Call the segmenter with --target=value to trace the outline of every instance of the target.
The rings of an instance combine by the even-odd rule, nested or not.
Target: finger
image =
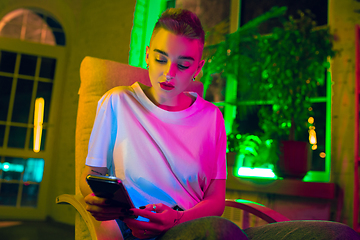
[[[133,212],[133,215],[137,216],[141,216],[148,219],[152,221],[154,221],[158,220],[158,218],[157,213],[152,212],[147,209],[139,209],[133,208],[129,210]]]
[[[135,229],[146,230],[150,232],[154,233],[158,235],[159,234],[164,230],[162,225],[157,223],[151,222],[146,222],[137,220],[135,219],[127,218],[122,221],[132,230]]]
[[[169,207],[161,203],[157,203],[159,204],[149,204],[143,207],[140,207],[140,209],[145,210],[152,211],[158,213],[160,213],[169,208]]]
[[[84,199],[87,204],[96,205],[108,205],[107,200],[109,200],[105,198],[101,198],[94,195],[94,193],[87,195]]]

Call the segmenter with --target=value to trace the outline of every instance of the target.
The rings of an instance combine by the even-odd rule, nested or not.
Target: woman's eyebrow
[[[163,51],[158,49],[154,49],[154,52],[157,52],[166,56],[168,56],[168,54],[167,53]]]
[[[195,59],[193,57],[189,56],[179,56],[179,59],[185,59],[195,61]],[[163,51],[158,49],[154,49],[154,52],[157,52],[164,55],[168,57],[168,54],[167,53]]]

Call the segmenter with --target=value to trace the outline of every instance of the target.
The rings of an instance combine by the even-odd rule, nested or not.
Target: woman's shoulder
[[[134,94],[134,89],[130,86],[117,86],[107,91],[104,95],[104,97],[110,98],[115,97],[119,97],[127,95],[131,94],[130,95]]]
[[[105,105],[109,104],[113,105],[120,102],[127,97],[130,97],[134,95],[134,89],[130,86],[117,86],[109,90],[103,95],[99,101],[100,104],[102,105],[106,104]]]
[[[201,97],[199,97],[199,95],[197,100],[202,104],[200,105],[204,107],[203,108],[207,110],[212,112],[221,113],[220,109],[218,108],[220,107],[218,107],[212,103],[206,100]]]

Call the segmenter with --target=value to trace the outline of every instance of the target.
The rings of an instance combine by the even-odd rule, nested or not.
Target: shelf
[[[334,183],[314,182],[304,182],[300,180],[292,179],[284,179],[278,180],[266,179],[244,178],[235,177],[232,173],[234,169],[230,168],[228,170],[227,189],[232,190],[251,192],[265,193],[292,196],[307,197],[312,198],[331,199],[335,199],[335,194],[336,186]]]

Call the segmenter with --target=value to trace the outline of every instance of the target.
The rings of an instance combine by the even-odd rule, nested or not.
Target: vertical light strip
[[[38,152],[40,151],[41,140],[43,124],[44,106],[44,98],[37,98],[35,102],[34,122],[34,142],[33,151],[37,153]]]
[[[327,71],[327,77],[326,82],[327,80],[326,99],[326,116],[325,143],[325,151],[326,155],[325,160],[325,175],[323,179],[324,182],[330,182],[331,162],[331,147],[332,131],[331,133],[332,125],[332,84],[333,86],[332,77],[332,69],[330,64],[330,68]],[[330,62],[330,58],[328,58],[328,62]]]

